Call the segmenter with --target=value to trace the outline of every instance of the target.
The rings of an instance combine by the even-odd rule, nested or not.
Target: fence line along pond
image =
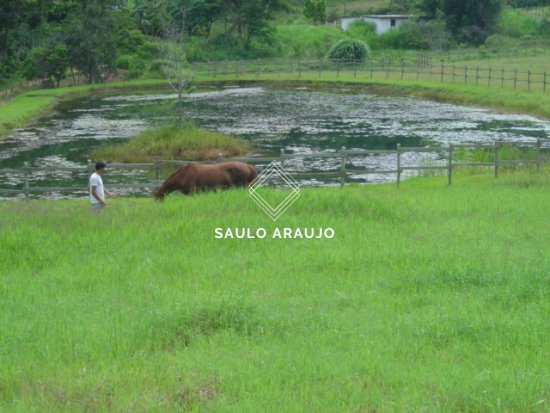
[[[398,187],[403,177],[411,176],[411,172],[439,171],[446,174],[450,186],[452,183],[453,173],[457,167],[471,166],[492,168],[496,179],[499,175],[499,170],[503,167],[513,165],[517,166],[534,165],[538,173],[543,164],[550,163],[550,142],[538,139],[533,145],[506,145],[498,141],[491,145],[460,144],[443,147],[402,147],[398,143],[395,150],[349,150],[342,146],[341,151],[301,154],[286,154],[282,149],[280,156],[246,157],[219,158],[215,160],[204,161],[204,163],[213,163],[231,161],[239,161],[254,164],[260,172],[272,161],[277,161],[295,178],[306,176],[324,180],[326,185],[339,185],[343,187],[355,174],[394,175]],[[33,173],[50,172],[76,172],[88,175],[93,171],[93,165],[90,160],[87,165],[82,167],[33,167],[27,166],[21,169],[5,169],[0,172],[23,175],[23,187],[15,189],[0,189],[0,194],[13,195],[29,199],[32,193],[52,194],[41,198],[59,198],[59,194],[65,192],[86,196],[89,188],[80,186],[69,186],[43,187],[30,185],[30,177]],[[165,177],[162,173],[166,165],[175,168],[183,166],[192,161],[180,160],[164,160],[158,159],[151,163],[110,163],[107,168],[146,169],[150,170],[152,180],[135,184],[108,184],[109,189],[127,191],[132,188],[141,190],[142,194],[149,193],[152,188],[158,186]],[[298,160],[332,158],[341,166],[328,171],[303,170],[297,171],[292,169],[292,162]],[[389,155],[395,157],[395,169],[377,169],[376,164],[359,167],[353,165],[353,159]],[[411,165],[402,162],[405,153],[434,153],[443,155],[437,164]],[[470,161],[453,158],[457,150],[469,151],[480,150],[492,156],[491,161]],[[502,149],[518,149],[529,155],[522,159],[501,159]],[[284,182],[274,177],[271,184],[284,187]]]

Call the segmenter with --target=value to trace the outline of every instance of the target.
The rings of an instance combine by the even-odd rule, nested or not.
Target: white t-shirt
[[[97,204],[101,203],[92,195],[92,187],[96,186],[96,194],[103,200],[105,200],[103,184],[102,180],[100,175],[95,172],[91,175],[89,182],[90,199],[92,204]]]

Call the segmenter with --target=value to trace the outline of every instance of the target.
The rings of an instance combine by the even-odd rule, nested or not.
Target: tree
[[[408,12],[413,8],[415,4],[415,0],[391,0],[390,3],[391,7],[395,10],[401,12]]]
[[[0,3],[0,53],[6,60],[9,56],[10,50],[10,33],[19,26],[25,17],[26,5],[25,3],[21,4],[20,0],[2,0]]]
[[[166,2],[161,0],[134,0],[133,6],[131,12],[132,19],[140,30],[145,34],[153,36],[163,36],[163,22],[169,20],[168,9]]]
[[[304,16],[313,20],[317,24],[321,24],[326,22],[327,18],[327,5],[326,0],[306,0],[304,10]]]
[[[78,12],[70,17],[65,32],[65,40],[69,53],[70,64],[75,67],[87,77],[89,83],[101,80],[102,69],[114,70],[117,52],[115,43],[117,28],[114,20],[109,12],[109,0],[82,0]]]
[[[185,40],[184,36],[186,31],[186,20],[189,10],[189,4],[185,1],[181,1],[170,4],[173,7],[177,7],[176,14],[179,18],[168,21],[161,19],[162,21],[164,36],[164,41],[161,49],[162,55],[162,70],[171,88],[177,93],[178,99],[178,121],[181,122],[183,118],[183,93],[189,91],[191,87],[192,77],[192,72],[186,69]],[[174,8],[171,13],[174,14]]]
[[[246,50],[250,49],[255,39],[262,39],[266,41],[270,40],[275,29],[271,23],[275,16],[275,13],[287,9],[286,3],[282,0],[230,0],[229,5],[231,14],[233,21],[233,27],[237,34],[238,39]]]
[[[50,83],[55,82],[59,88],[60,82],[65,77],[69,65],[68,50],[65,44],[61,43],[51,44],[45,47],[37,47],[33,49],[25,61],[23,67],[24,76],[29,80],[36,79],[41,79]]]
[[[455,35],[463,40],[477,42],[483,41],[485,37],[487,37],[494,25],[502,8],[502,0],[464,0],[460,1],[452,0],[421,0],[420,5],[421,10],[427,14],[430,18],[436,18],[441,15],[448,29]]]

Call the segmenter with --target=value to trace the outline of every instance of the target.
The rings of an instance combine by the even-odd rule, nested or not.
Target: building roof
[[[404,19],[413,18],[417,16],[411,15],[396,15],[398,14],[391,15],[387,14],[383,15],[376,15],[372,14],[370,15],[364,15],[360,17],[364,17],[381,19]]]

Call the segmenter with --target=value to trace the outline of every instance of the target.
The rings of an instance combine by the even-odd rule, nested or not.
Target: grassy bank
[[[409,180],[398,189],[394,185],[350,186],[340,189],[303,189],[301,198],[275,224],[240,190],[192,197],[171,196],[161,205],[149,199],[114,199],[102,216],[92,216],[86,200],[50,202],[37,201],[0,203],[0,321],[0,410],[13,412],[104,411],[160,412],[181,411],[244,412],[350,412],[355,411],[410,412],[539,412],[548,410],[549,374],[546,361],[550,347],[549,312],[550,234],[545,226],[550,198],[550,175],[520,173],[495,179],[489,176],[456,176],[455,185],[446,188],[443,178]],[[264,227],[269,233],[276,227],[334,227],[335,238],[315,240],[295,239],[214,239],[215,227]]]
[[[33,122],[34,120],[51,112],[57,103],[62,100],[97,93],[113,92],[129,90],[166,87],[166,81],[157,79],[150,79],[148,80],[139,80],[101,84],[84,85],[51,89],[43,89],[24,92],[4,102],[0,102],[0,138],[12,129],[25,126]]]
[[[176,159],[195,160],[216,159],[221,154],[226,157],[244,155],[252,149],[244,142],[232,136],[221,133],[201,129],[190,123],[165,125],[154,129],[144,131],[126,143],[121,144],[101,146],[94,150],[91,156],[95,159],[102,159],[114,162],[151,162],[157,159]]]
[[[423,99],[427,99],[464,105],[483,107],[511,113],[521,113],[550,118],[550,93],[534,92],[527,92],[511,89],[501,89],[493,87],[422,81],[376,78],[354,78],[353,73],[343,72],[338,75],[325,73],[320,76],[316,73],[310,72],[302,72],[299,78],[297,73],[287,74],[245,74],[237,77],[233,75],[212,77],[200,76],[197,80],[205,84],[247,84],[263,82],[267,86],[271,85],[275,88],[279,85],[306,86],[314,88],[335,88],[333,87],[360,89],[377,94],[393,96],[408,96]]]

